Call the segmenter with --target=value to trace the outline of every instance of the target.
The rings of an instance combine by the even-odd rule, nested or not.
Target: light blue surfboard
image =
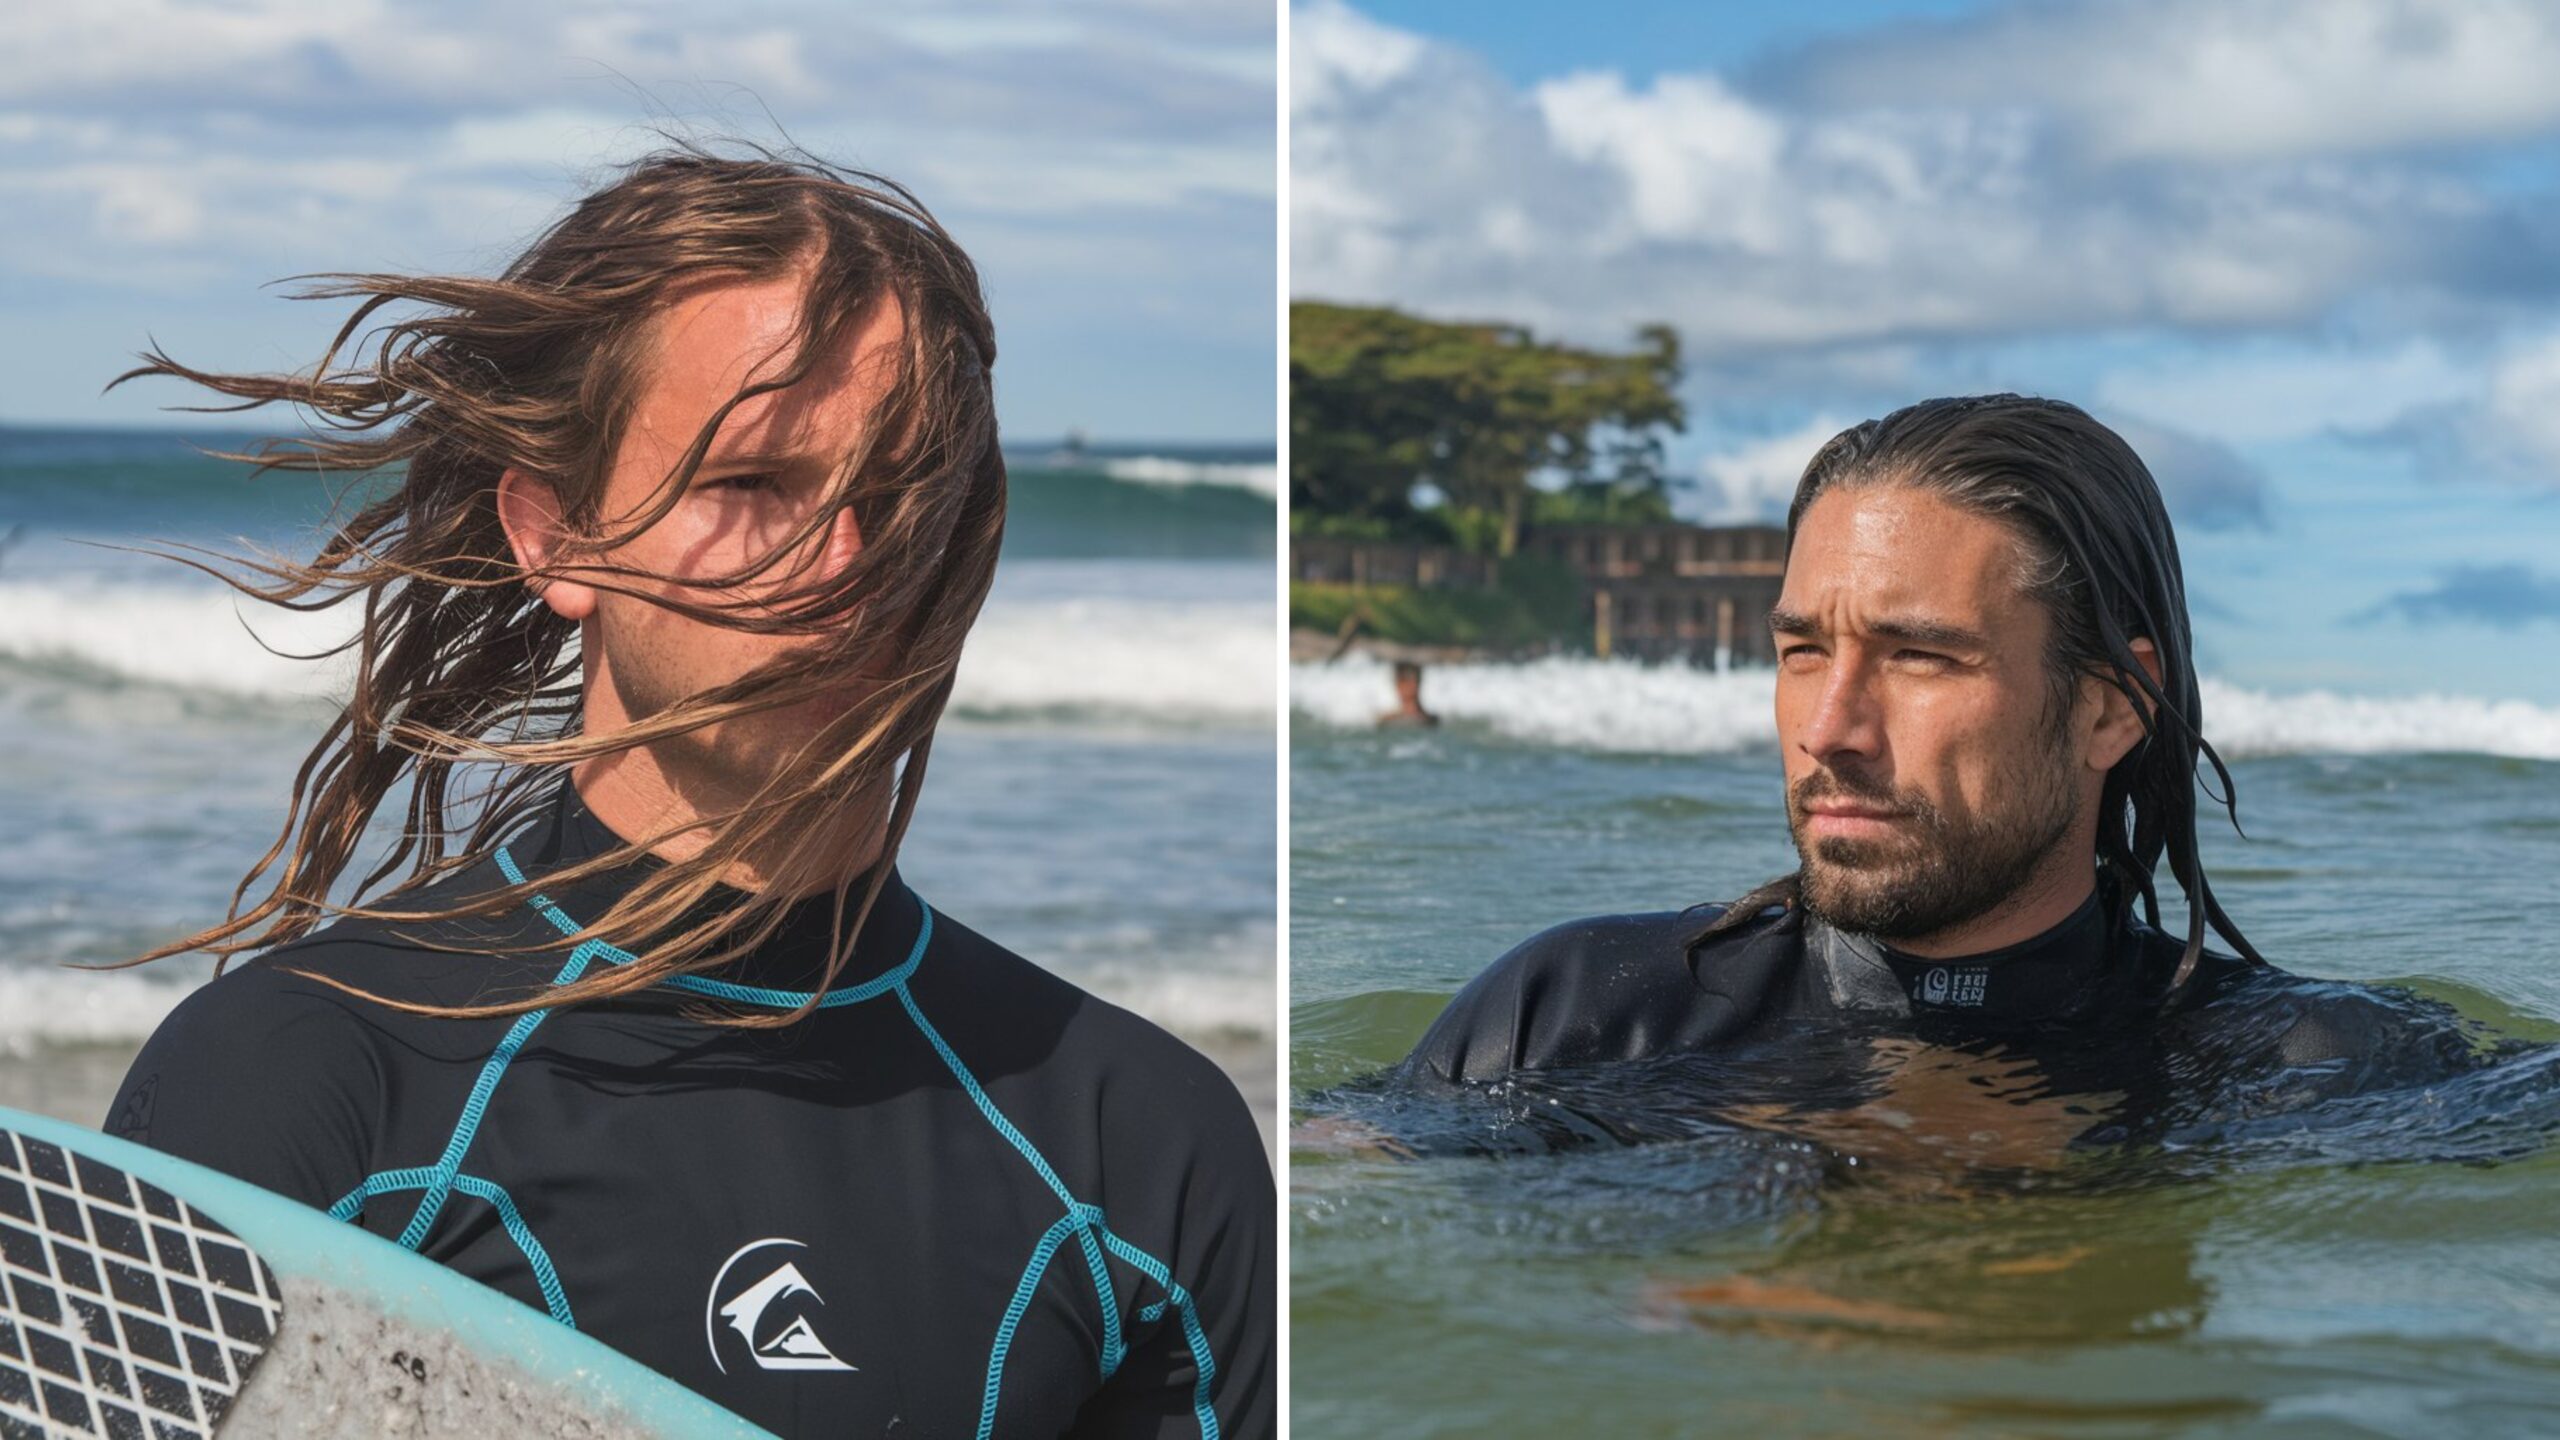
[[[77,1125],[0,1107],[0,1439],[84,1435],[176,1440],[207,1436],[520,1436],[671,1440],[766,1436],[764,1431],[537,1311],[351,1225],[231,1177]]]

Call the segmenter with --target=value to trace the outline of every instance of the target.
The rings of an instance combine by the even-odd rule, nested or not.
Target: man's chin
[[[1802,896],[1809,911],[1834,928],[1889,940],[1912,938],[1907,918],[1927,905],[1913,906],[1911,891],[1917,880],[1893,867],[1842,863],[1827,857],[1805,857],[1802,878]]]

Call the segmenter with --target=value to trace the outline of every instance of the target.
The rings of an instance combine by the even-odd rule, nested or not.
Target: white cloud
[[[2093,157],[2113,161],[2174,160],[2234,162],[2321,157],[2519,138],[2560,124],[2560,6],[2526,0],[2102,0],[2074,5],[2009,5],[1945,24],[1908,27],[1822,46],[1797,69],[1807,92],[1834,104],[1956,106],[2030,105],[2058,116]]]
[[[1577,73],[1522,91],[1473,56],[1328,3],[1300,10],[1293,25],[1293,288],[1304,296],[1399,303],[1436,314],[1499,314],[1587,340],[1619,341],[1634,323],[1669,321],[1707,362],[1785,350],[2072,333],[2109,328],[2293,327],[2318,321],[2346,298],[2379,289],[2494,303],[2556,283],[2536,241],[2484,193],[2458,178],[2385,161],[2285,160],[2120,166],[2092,159],[2080,112],[2043,97],[2075,85],[2067,63],[2036,51],[2044,70],[2002,95],[1990,79],[1900,98],[1885,84],[1846,98],[1674,72],[1639,85],[1613,73]],[[1906,31],[1892,27],[1841,53],[1894,76]]]
[[[2487,440],[2506,451],[2518,469],[2544,484],[2560,488],[2560,335],[2547,335],[2510,349],[2491,369],[2478,417],[2488,430]]]
[[[1696,504],[1682,507],[1689,518],[1704,523],[1765,523],[1782,520],[1808,462],[1820,447],[1853,422],[1824,414],[1795,429],[1709,455],[1699,462]]]
[[[1634,93],[1615,73],[1583,72],[1538,86],[1533,96],[1556,150],[1572,160],[1613,168],[1626,179],[1627,219],[1638,238],[1708,239],[1753,254],[1775,254],[1787,238],[1780,215],[1767,203],[1788,141],[1785,127],[1774,117],[1731,94],[1712,76],[1667,76],[1648,94]]]
[[[1290,81],[1292,110],[1326,106],[1351,93],[1375,92],[1403,78],[1426,56],[1430,48],[1420,37],[1374,21],[1336,0],[1321,0],[1294,13],[1290,29],[1291,51]]]
[[[969,5],[840,6],[827,0],[767,0],[730,10],[658,0],[549,6],[470,0],[99,0],[75,5],[0,5],[0,280],[42,279],[57,306],[88,305],[117,342],[66,379],[61,366],[0,362],[9,418],[77,416],[149,326],[167,336],[180,312],[217,305],[234,318],[270,308],[257,287],[301,271],[492,269],[612,167],[681,136],[796,142],[829,161],[873,169],[909,184],[971,250],[1006,323],[1016,366],[1125,322],[1145,304],[1167,374],[1128,378],[1132,415],[1157,391],[1197,396],[1213,376],[1246,367],[1238,335],[1270,336],[1276,20],[1257,0],[975,0]],[[1037,421],[1165,429],[1080,400],[1078,413]],[[257,353],[294,354],[317,317],[293,313]],[[1267,398],[1269,361],[1235,388]],[[1217,422],[1253,434],[1269,420]]]

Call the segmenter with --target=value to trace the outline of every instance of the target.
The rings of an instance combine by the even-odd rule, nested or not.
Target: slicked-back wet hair
[[[2022,544],[2026,588],[2052,618],[2047,700],[2065,717],[2081,676],[2095,676],[2132,700],[2145,737],[2108,772],[2101,796],[2096,855],[2124,906],[2140,901],[2147,924],[2160,924],[2154,874],[2164,855],[2189,904],[2188,943],[2175,980],[2182,985],[2201,956],[2208,926],[2246,960],[2263,961],[2216,901],[2197,852],[2198,760],[2209,762],[2222,790],[2217,798],[2236,823],[2236,789],[2224,762],[2202,736],[2202,710],[2179,554],[2158,486],[2140,458],[2118,434],[2075,406],[2055,400],[2001,394],[1928,400],[1849,428],[1826,443],[1806,466],[1787,515],[1789,549],[1809,506],[1829,491],[1891,485],[1923,490],[2008,527]],[[1776,905],[1800,901],[1800,872],[1779,879],[1737,902],[1696,937],[1701,941]],[[2131,647],[2136,638],[2153,643],[2161,673],[2155,683]]]
[[[631,840],[542,881],[570,884],[697,831],[703,848],[649,873],[581,934],[638,955],[554,992],[427,1013],[494,1015],[624,993],[743,956],[772,935],[794,899],[841,883],[841,858],[787,839],[840,833],[849,806],[887,799],[883,857],[858,893],[838,888],[831,983],[877,899],[914,809],[965,636],[989,589],[1002,533],[1006,479],[991,399],[992,329],[972,262],[915,197],[892,181],[789,153],[720,154],[683,144],[636,162],[580,201],[498,276],[321,275],[300,297],[357,302],[329,349],[308,370],[285,375],[208,373],[153,350],[125,377],[180,377],[238,402],[206,409],[299,406],[316,424],[233,457],[264,470],[372,474],[378,487],[328,534],[315,556],[205,566],[253,598],[306,610],[356,603],[352,691],[298,773],[282,834],[238,885],[226,920],[126,963],[203,949],[221,959],[297,939],[334,913],[406,922],[502,913],[527,904],[534,886],[509,884],[446,909],[400,904],[404,893],[490,855],[577,763],[858,686],[867,699],[840,709],[740,810]],[[662,576],[601,557],[675,508],[735,407],[810,377],[890,304],[902,323],[882,392],[809,517],[762,559],[729,576]],[[668,305],[690,286],[792,276],[805,282],[798,324],[770,377],[744,387],[717,409],[641,515],[608,518],[601,501]],[[609,736],[582,734],[579,630],[534,593],[551,571],[741,632],[812,637],[729,684],[681,700]],[[497,484],[509,467],[550,484],[571,538],[543,573],[522,571],[499,519]],[[377,809],[406,786],[406,811],[390,854],[332,902]],[[746,903],[710,903],[732,865],[766,855],[763,890]],[[831,574],[806,563],[849,509],[862,544]],[[495,776],[472,795],[458,794],[457,769]],[[750,1026],[787,1024],[797,1013],[723,1017]],[[726,592],[764,576],[752,599]]]

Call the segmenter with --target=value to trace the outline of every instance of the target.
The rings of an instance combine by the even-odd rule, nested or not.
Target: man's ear
[[[569,535],[556,490],[549,482],[513,467],[504,470],[497,485],[496,500],[500,521],[527,586],[562,618],[578,623],[594,612],[597,593],[594,587],[543,573],[552,563]]]
[[[2143,718],[2152,708],[2146,696],[2130,698],[2111,684],[2092,678],[2087,682],[2098,686],[2101,707],[2089,738],[2088,766],[2100,772],[2109,771],[2145,737]],[[2161,685],[2162,668],[2156,645],[2149,638],[2133,638],[2128,646],[2156,688]]]

